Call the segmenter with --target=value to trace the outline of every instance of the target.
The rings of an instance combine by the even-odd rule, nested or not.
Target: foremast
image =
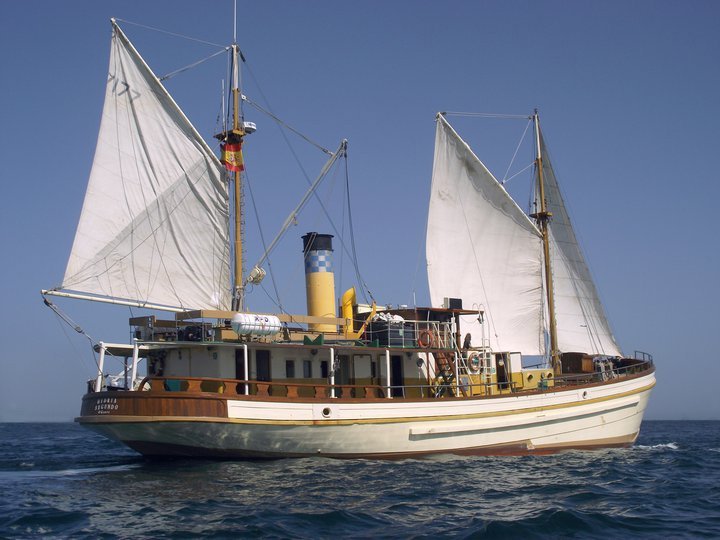
[[[536,108],[532,117],[535,130],[536,154],[536,164],[539,200],[540,206],[539,211],[531,215],[537,222],[542,235],[546,295],[547,295],[550,342],[550,356],[553,369],[556,375],[561,374],[562,370],[558,342],[552,272],[549,235],[549,222],[553,214],[547,210],[544,181],[543,166],[543,157],[541,152],[539,114]]]
[[[241,311],[245,308],[244,287],[243,244],[244,237],[243,222],[243,195],[242,172],[244,168],[241,149],[244,137],[247,133],[240,104],[241,98],[239,61],[244,59],[235,39],[231,47],[232,61],[232,85],[231,89],[232,103],[232,128],[215,135],[223,144],[223,159],[227,169],[233,173],[234,197],[233,219],[234,223],[234,270],[232,287],[233,291],[232,306],[232,311]]]

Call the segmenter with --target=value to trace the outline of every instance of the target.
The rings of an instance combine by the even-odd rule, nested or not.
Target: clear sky
[[[654,354],[659,378],[646,418],[652,419],[720,419],[720,367],[716,342],[720,327],[720,252],[716,208],[720,199],[717,159],[720,149],[720,3],[713,1],[317,1],[239,1],[238,40],[248,61],[245,93],[332,150],[343,137],[349,139],[349,167],[358,252],[364,279],[380,302],[397,304],[428,303],[423,254],[436,111],[464,111],[528,114],[538,106],[556,171],[618,341],[627,354],[639,349]],[[0,156],[2,185],[0,220],[4,246],[0,277],[3,341],[0,347],[0,420],[69,420],[78,414],[86,379],[93,377],[93,358],[86,340],[64,325],[43,305],[38,291],[61,283],[92,160],[101,111],[109,50],[111,16],[222,44],[232,41],[232,1],[71,1],[0,2]],[[271,120],[250,110],[246,116],[260,127],[245,146],[248,169],[265,236],[271,238],[305,189],[306,181]],[[216,59],[168,81],[169,90],[207,139],[216,129],[225,59]],[[217,48],[154,33],[136,26],[122,26],[159,76],[212,54]],[[325,227],[312,209],[278,248],[274,261],[287,311],[304,311],[300,235]],[[57,303],[95,339],[127,342],[129,309],[58,299]],[[498,177],[503,175],[524,125],[513,125],[506,140],[479,132],[470,142]],[[309,177],[314,178],[325,158],[308,153],[297,139],[291,139]],[[271,309],[261,290],[249,303],[254,310]],[[248,259],[258,258],[257,236],[249,236]],[[353,278],[347,266],[342,281]]]

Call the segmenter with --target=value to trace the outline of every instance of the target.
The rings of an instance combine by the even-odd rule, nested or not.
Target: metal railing
[[[635,350],[634,353],[634,359],[641,360],[646,362],[653,363],[653,356],[649,353],[647,353],[643,351]]]
[[[646,371],[650,371],[654,366],[652,360],[638,360],[638,362],[633,364],[619,367],[604,371],[596,371],[589,373],[574,374],[558,376],[552,379],[556,387],[561,386],[575,386],[596,383],[642,373]]]
[[[389,320],[387,321],[380,320],[371,322],[366,333],[367,342],[377,341],[379,345],[394,348],[424,348],[453,349],[455,345],[455,337],[452,331],[451,323],[432,321],[404,320],[400,321]]]

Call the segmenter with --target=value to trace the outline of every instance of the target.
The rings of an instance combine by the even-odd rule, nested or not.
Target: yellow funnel
[[[335,317],[334,274],[332,270],[332,235],[310,232],[302,237],[303,241],[305,266],[307,305],[308,315],[322,317]],[[333,333],[337,331],[337,326],[330,324],[319,324],[315,323],[307,325],[311,331]]]

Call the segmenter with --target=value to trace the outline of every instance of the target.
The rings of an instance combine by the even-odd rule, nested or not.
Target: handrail
[[[617,378],[626,375],[639,373],[651,369],[654,365],[651,359],[648,361],[641,361],[636,364],[614,368],[605,372],[595,371],[591,373],[572,374],[568,375],[557,376],[552,379],[555,386],[564,382],[568,385],[581,384],[587,384],[589,380],[597,379],[597,382],[601,382],[610,378]]]
[[[329,397],[334,388],[336,396],[349,394],[353,397],[368,398],[385,397],[386,386],[374,385],[365,385],[294,383],[279,381],[266,381],[201,377],[184,377],[148,376],[141,381],[138,387],[139,391],[164,392],[213,393],[237,396],[250,395],[267,396],[272,395],[273,391],[283,393],[288,397]],[[308,390],[309,396],[300,396],[301,390]],[[244,393],[246,385],[252,389],[248,394]],[[176,385],[167,383],[180,383]]]
[[[260,397],[315,398],[328,399],[377,399],[387,397],[387,392],[395,388],[410,389],[421,389],[421,396],[431,396],[431,390],[437,389],[434,384],[385,386],[375,385],[360,385],[316,383],[303,383],[196,377],[166,377],[145,377],[137,388],[141,391],[152,393],[184,393],[221,394],[227,396],[239,397],[249,395]],[[505,383],[491,382],[475,382],[462,379],[446,385],[455,391],[444,397],[452,398],[464,394],[471,396],[474,388],[485,387],[485,395],[491,395],[490,389],[497,389],[497,395],[506,395],[521,392],[552,392],[563,388],[600,383],[648,371],[654,367],[652,362],[646,361],[603,372],[559,376],[547,380],[553,384],[525,390],[517,388],[517,384],[513,380]],[[333,389],[336,397],[331,397]],[[250,392],[245,392],[246,385]]]
[[[634,357],[632,358],[645,361],[650,361],[648,362],[653,363],[653,358],[652,354],[643,351],[635,350],[634,353]]]

